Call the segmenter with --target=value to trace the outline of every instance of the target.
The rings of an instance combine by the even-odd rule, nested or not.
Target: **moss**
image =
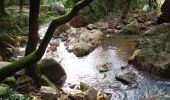
[[[13,76],[11,77],[7,77],[3,82],[3,83],[8,85],[14,88],[17,86],[17,83],[14,77]]]
[[[85,82],[80,82],[80,90],[82,90],[84,92],[88,91],[89,87],[88,84],[84,83]]]

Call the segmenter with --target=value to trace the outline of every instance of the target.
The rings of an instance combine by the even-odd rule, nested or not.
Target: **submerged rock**
[[[140,69],[148,72],[151,73],[164,77],[168,77],[170,78],[170,42],[170,37],[169,39],[170,33],[170,24],[165,23],[165,24],[158,25],[153,27],[149,30],[145,32],[142,38],[138,40],[137,46],[137,50],[134,53],[129,62],[131,64],[136,65],[134,66]]]
[[[121,33],[126,34],[139,34],[139,33],[141,26],[138,21],[134,21],[132,22],[129,24],[128,24],[122,28]]]
[[[38,65],[40,68],[41,73],[46,76],[53,82],[57,85],[61,85],[65,82],[67,75],[66,77],[66,72],[65,71],[62,67],[55,59],[51,58],[44,58],[46,59],[42,59],[38,64]]]

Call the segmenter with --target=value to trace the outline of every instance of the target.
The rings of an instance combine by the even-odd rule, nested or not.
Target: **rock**
[[[136,74],[130,71],[123,71],[118,73],[117,73],[115,77],[117,81],[119,81],[126,85],[129,85],[137,83],[136,82]]]
[[[97,99],[95,100],[110,100],[110,99],[104,92],[100,91],[99,91],[97,95]]]
[[[88,91],[89,87],[88,84],[84,83],[85,82],[80,82],[80,90],[84,92]]]
[[[152,27],[150,30],[149,30],[144,33],[143,37],[139,39],[136,47],[137,50],[133,55],[129,61],[129,63],[134,65],[137,68],[141,70],[147,71],[147,72],[158,75],[159,76],[165,77],[169,77],[170,79],[170,72],[169,74],[170,68],[170,60],[169,62],[170,56],[170,38],[169,40],[170,32],[170,24],[163,24]]]
[[[108,63],[105,63],[100,67],[99,72],[107,72],[109,68],[108,65]]]
[[[86,100],[86,94],[81,91],[82,90],[71,89],[67,88],[63,88],[64,93],[68,95],[68,98],[65,100],[71,100],[69,99],[74,100]],[[61,100],[63,100],[62,97]]]
[[[4,79],[2,83],[14,88],[16,88],[17,84],[16,80],[12,75],[11,77],[7,77],[5,80]]]
[[[100,21],[96,23],[96,26],[102,31],[107,29],[108,28],[108,24],[105,22],[100,22]]]
[[[65,14],[65,8],[63,4],[59,2],[55,2],[53,3],[52,3],[51,7],[50,5],[51,10],[56,11],[57,16],[58,15],[62,15]]]
[[[9,64],[10,64],[10,62],[0,61],[0,68],[1,68]]]
[[[49,86],[53,88],[53,89],[57,89],[57,87],[56,87],[54,83],[53,85],[53,83],[49,78],[44,75],[41,75],[39,82],[41,86]]]
[[[97,26],[93,24],[89,24],[87,27],[88,30],[97,29],[98,27]]]
[[[84,16],[80,15],[77,15],[73,17],[69,23],[70,23],[70,25],[76,28],[79,28],[85,25],[85,21]]]
[[[79,42],[77,43],[76,43],[74,47],[73,52],[77,57],[80,57],[85,56],[89,54],[91,50],[90,51],[90,47],[87,43],[83,42]]]
[[[121,33],[126,34],[139,34],[139,33],[141,26],[138,22],[139,21],[133,21],[132,23],[128,24],[122,28]]]
[[[86,100],[86,94],[82,93],[77,93],[79,94],[74,94],[76,95],[72,96],[73,100]]]
[[[114,30],[110,28],[108,28],[107,30],[106,28],[106,33],[114,33]]]
[[[60,26],[55,30],[54,37],[56,37],[60,34],[63,33],[63,34],[67,32],[67,30],[71,29],[71,26],[67,23],[65,24],[64,24]],[[66,35],[67,35],[67,34],[66,33]],[[65,36],[65,35],[64,34],[64,36]]]
[[[69,51],[74,53],[76,56],[80,57],[85,56],[87,55],[95,49],[101,42],[103,37],[103,33],[99,30],[94,30],[96,29],[90,30],[88,30],[84,28],[80,28],[76,30],[78,31],[75,33],[70,34],[69,37],[70,37],[66,44],[67,50],[69,50]]]
[[[31,98],[25,95],[19,93],[14,90],[7,85],[1,84],[0,85],[0,99],[3,100],[30,100]]]
[[[89,90],[87,94],[87,99],[90,100],[96,100],[97,98],[98,91],[94,89],[89,89]]]
[[[53,82],[57,85],[61,85],[65,82],[67,75],[66,77],[66,73],[65,71],[62,67],[55,59],[51,58],[44,58],[46,59],[42,59],[39,63],[38,61],[38,65],[42,74],[46,76]]]
[[[42,99],[45,100],[59,100],[57,99],[59,95],[59,92],[56,90],[50,87],[42,86],[41,86],[40,90]]]

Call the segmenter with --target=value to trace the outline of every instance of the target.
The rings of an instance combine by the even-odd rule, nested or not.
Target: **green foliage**
[[[0,28],[1,26],[0,31],[0,33],[5,33],[13,35],[25,33],[25,29],[29,28],[28,27],[28,15],[26,14],[18,14],[14,13],[7,16],[3,17],[0,17]]]
[[[3,84],[1,84],[0,87],[0,99],[3,100],[30,100],[30,98],[29,97],[19,93],[14,90],[8,86]]]
[[[40,0],[40,4],[42,4],[43,5],[48,3],[48,0]]]

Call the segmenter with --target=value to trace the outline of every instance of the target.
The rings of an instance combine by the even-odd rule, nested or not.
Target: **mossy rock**
[[[89,85],[83,82],[80,82],[80,90],[84,92],[87,92],[89,88]]]
[[[134,20],[136,21],[134,21],[129,24],[128,24],[122,28],[121,33],[124,34],[139,34],[139,33],[141,26],[138,21]]]
[[[11,77],[7,77],[2,83],[9,85],[11,87],[16,88],[17,84],[16,80],[13,76]]]

